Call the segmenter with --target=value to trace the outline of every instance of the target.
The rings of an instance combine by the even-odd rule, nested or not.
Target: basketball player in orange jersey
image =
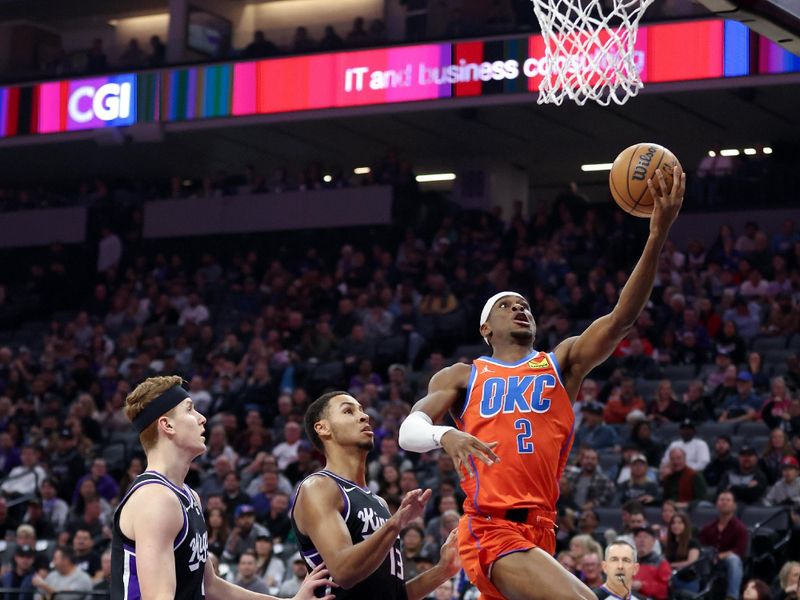
[[[419,401],[400,429],[400,445],[408,451],[425,452],[441,446],[452,458],[461,476],[466,498],[457,536],[462,564],[484,600],[596,600],[595,594],[554,560],[556,503],[559,493],[558,484],[572,445],[574,426],[573,404],[585,375],[606,359],[634,325],[651,293],[660,253],[682,204],[686,178],[676,167],[671,191],[660,173],[647,184],[656,201],[644,250],[611,313],[596,320],[579,336],[563,340],[551,354],[533,350],[536,327],[528,302],[516,292],[501,292],[488,300],[481,314],[480,331],[493,353],[475,360],[472,365],[456,364],[439,371],[430,381],[428,395]],[[435,426],[449,410],[459,428]]]

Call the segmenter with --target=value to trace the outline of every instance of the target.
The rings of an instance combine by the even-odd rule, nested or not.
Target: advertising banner
[[[172,122],[438,100],[446,101],[455,98],[537,92],[543,76],[551,68],[583,69],[587,65],[577,60],[558,65],[547,65],[541,34],[497,39],[392,47],[167,69],[156,71],[59,81],[23,86],[0,87],[0,138],[132,125],[137,123]],[[644,26],[639,29],[634,56],[644,84],[800,72],[800,59],[736,22],[716,19]]]

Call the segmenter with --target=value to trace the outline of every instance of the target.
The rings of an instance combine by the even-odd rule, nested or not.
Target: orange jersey
[[[494,450],[502,461],[489,467],[480,460],[474,460],[477,475],[461,482],[466,496],[465,511],[475,513],[504,511],[510,508],[535,508],[553,512],[559,495],[559,482],[573,442],[574,416],[571,402],[563,385],[559,367],[553,354],[535,351],[517,363],[506,363],[490,357],[480,357],[473,362],[465,406],[456,421],[459,428],[485,442],[500,442]]]

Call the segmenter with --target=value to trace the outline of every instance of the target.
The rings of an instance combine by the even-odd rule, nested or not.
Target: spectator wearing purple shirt
[[[87,479],[91,479],[94,481],[98,495],[110,502],[119,495],[120,490],[117,482],[107,472],[107,466],[105,460],[101,458],[95,458],[92,463],[90,472],[79,479],[74,490],[72,498],[73,505],[77,502],[81,485]]]

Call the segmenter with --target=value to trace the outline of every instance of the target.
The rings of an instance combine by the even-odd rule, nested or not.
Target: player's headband
[[[497,301],[502,298],[508,296],[514,296],[525,300],[524,296],[516,292],[510,291],[503,291],[494,295],[487,300],[481,312],[479,327],[480,327],[487,322],[492,308]],[[489,344],[488,338],[484,338],[484,341]]]
[[[189,397],[189,393],[179,385],[175,385],[167,390],[162,394],[152,401],[133,419],[132,423],[137,432],[141,434],[148,426],[161,416],[172,409],[179,404],[185,399]]]

